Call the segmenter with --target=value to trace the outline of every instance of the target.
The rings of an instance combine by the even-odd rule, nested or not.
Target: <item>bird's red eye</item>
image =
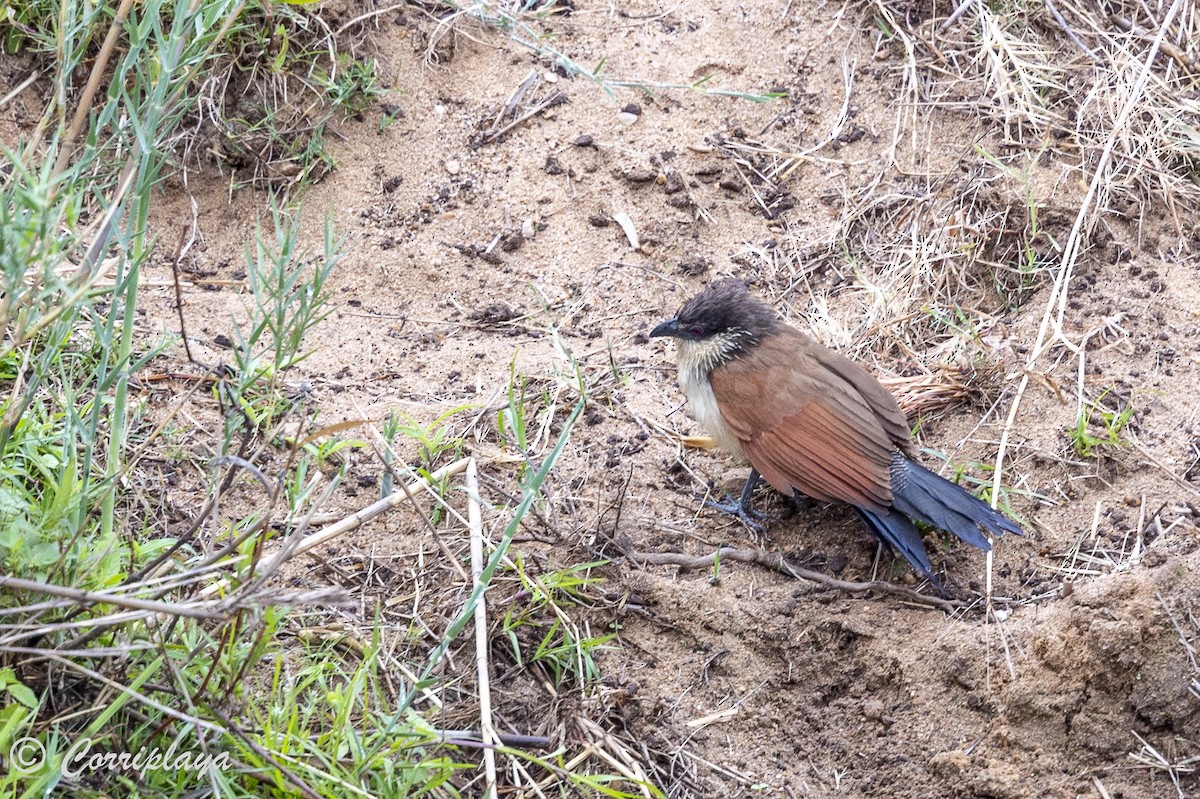
[[[689,328],[689,333],[693,336],[697,338],[702,337],[704,333],[703,326],[695,325]]]

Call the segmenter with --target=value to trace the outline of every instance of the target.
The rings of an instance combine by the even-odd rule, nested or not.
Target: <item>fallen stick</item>
[[[483,756],[485,771],[485,795],[490,799],[497,799],[497,776],[494,746],[498,744],[492,718],[488,653],[488,631],[486,609],[486,594],[480,594],[480,600],[475,604],[474,615],[477,675],[482,740],[485,745]],[[470,553],[473,588],[478,591],[484,566],[482,516],[476,462],[471,457],[466,465],[465,482],[467,491],[470,534]]]
[[[915,602],[937,608],[947,612],[954,612],[967,607],[968,603],[961,600],[950,600],[924,595],[910,589],[883,581],[856,582],[843,580],[815,571],[796,566],[788,562],[782,555],[754,550],[723,547],[709,555],[693,556],[675,552],[655,553],[631,552],[630,557],[645,565],[676,565],[684,568],[703,569],[711,568],[718,559],[744,562],[763,566],[791,577],[808,581],[853,594],[859,594],[874,591],[900,596]]]

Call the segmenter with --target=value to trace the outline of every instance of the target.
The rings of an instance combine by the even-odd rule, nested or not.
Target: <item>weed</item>
[[[720,581],[720,573],[721,551],[718,547],[714,556],[713,563],[710,576],[708,580],[709,584],[714,585],[719,585]]]
[[[337,69],[331,74],[317,72],[317,83],[324,87],[325,93],[332,106],[341,110],[349,115],[357,115],[376,102],[380,94],[375,62],[358,60],[343,54],[337,57]]]
[[[36,737],[50,757],[41,770],[0,779],[5,794],[42,795],[66,778],[68,749],[91,738],[130,750],[179,744],[175,729],[202,731],[188,746],[224,750],[238,739],[224,713],[235,703],[254,704],[248,679],[265,654],[283,649],[278,627],[284,612],[234,584],[227,608],[217,613],[189,595],[223,557],[189,549],[189,538],[171,538],[119,511],[135,499],[128,480],[152,441],[135,441],[136,409],[129,403],[129,381],[159,351],[135,336],[140,271],[152,251],[146,233],[149,207],[179,125],[198,105],[193,90],[238,13],[234,3],[140,3],[122,28],[119,48],[96,50],[107,24],[103,7],[68,5],[38,20],[47,37],[21,42],[57,52],[44,118],[46,139],[4,154],[12,168],[0,189],[1,320],[7,333],[0,347],[1,559],[10,579],[2,600],[12,623],[0,634],[2,656],[35,646],[65,678],[49,693],[46,673],[25,669],[16,681],[0,666],[7,705],[0,738]],[[251,321],[239,329],[235,373],[225,382],[237,416],[232,428],[253,436],[279,417],[285,404],[280,375],[303,358],[303,336],[324,315],[324,282],[336,258],[328,229],[325,258],[310,272],[299,253],[297,227],[275,209],[275,242],[258,232],[250,262]],[[187,789],[176,772],[150,769],[136,785],[121,773],[88,774],[130,795],[177,795]],[[79,101],[90,114],[75,116],[90,127],[75,129],[65,99],[79,97],[73,84],[90,69],[95,82],[111,74],[111,88]],[[293,504],[312,501],[311,467],[334,449],[302,458],[290,481]],[[225,553],[254,552],[260,521],[232,525],[240,536]],[[244,795],[239,771],[209,774],[233,795]]]
[[[227,419],[223,452],[228,452],[235,434],[246,430],[261,431],[273,425],[293,404],[283,392],[280,380],[283,373],[307,357],[301,348],[305,335],[327,315],[325,285],[340,256],[331,223],[326,221],[323,254],[316,266],[311,268],[299,245],[299,223],[272,203],[271,208],[274,238],[270,245],[260,227],[254,241],[254,252],[246,251],[247,273],[250,288],[249,323],[234,324],[234,375],[222,386],[232,407]]]
[[[543,668],[556,686],[569,677],[585,686],[596,682],[600,675],[593,655],[616,636],[610,635],[593,636],[579,630],[563,608],[589,601],[585,590],[600,581],[589,572],[604,562],[595,562],[577,565],[536,576],[529,573],[521,556],[514,557],[514,569],[522,588],[517,598],[504,617],[502,629],[510,644],[516,661],[519,665]]]
[[[213,148],[244,177],[300,185],[331,164],[320,137],[326,112],[356,113],[374,99],[374,63],[310,58],[320,37],[302,36],[307,18],[295,4],[122,0],[119,9],[93,4],[16,3],[1,8],[7,46],[31,48],[47,60],[46,102],[32,140],[11,151],[0,192],[0,324],[0,563],[6,572],[0,650],[0,749],[32,736],[49,756],[38,771],[0,774],[0,794],[33,798],[57,790],[79,795],[178,796],[197,791],[232,797],[259,795],[390,796],[457,795],[457,763],[433,748],[438,737],[415,704],[484,593],[565,445],[584,403],[556,420],[562,386],[548,381],[536,394],[514,373],[508,427],[530,460],[520,484],[522,495],[475,589],[414,680],[403,682],[382,665],[392,652],[380,619],[367,619],[368,634],[325,639],[290,607],[342,602],[341,591],[305,591],[271,577],[296,535],[288,519],[271,525],[275,502],[286,502],[292,519],[320,505],[338,481],[321,474],[358,441],[311,436],[273,460],[285,417],[303,407],[285,376],[307,356],[308,334],[328,313],[327,282],[341,253],[328,223],[321,252],[304,252],[298,219],[276,199],[246,252],[245,318],[234,326],[231,365],[215,370],[225,427],[206,442],[204,423],[186,425],[199,450],[217,453],[208,501],[183,520],[146,485],[143,459],[194,461],[200,457],[161,440],[191,395],[180,396],[159,427],[150,427],[131,388],[143,366],[161,351],[138,329],[141,276],[155,244],[148,234],[151,205],[168,165],[186,159],[203,126],[220,125],[227,138]],[[531,582],[544,592],[538,639],[526,658],[560,680],[596,681],[594,654],[608,639],[582,630],[561,610],[586,594],[587,568]],[[199,772],[158,769],[74,774],[79,743],[115,751],[187,751],[218,764]],[[415,441],[426,471],[463,443],[451,424],[452,410],[427,425],[395,419],[384,428]],[[578,774],[577,766],[547,757],[550,773],[583,791],[622,796],[609,777]],[[239,469],[262,481],[266,498],[246,491],[217,511]],[[246,86],[268,87],[250,94],[247,113],[236,115],[219,98],[243,98]],[[263,547],[280,525],[288,533],[284,547]],[[164,518],[148,519],[126,510],[153,505]],[[283,89],[298,86],[307,94],[299,104]]]
[[[528,452],[530,445],[528,434],[526,400],[526,392],[528,385],[528,379],[517,374],[516,367],[516,354],[510,363],[508,384],[506,393],[507,405],[498,412],[497,426],[500,436],[520,453],[524,454]]]
[[[415,468],[418,475],[429,479],[437,468],[436,464],[446,456],[455,459],[461,456],[464,443],[462,436],[455,431],[451,420],[462,413],[476,409],[471,405],[460,405],[443,412],[427,425],[422,424],[407,414],[392,414],[385,420],[382,430],[382,436],[389,445],[382,454],[385,469],[381,487],[382,496],[390,495],[395,489],[393,477],[395,473],[394,450],[393,444],[401,437],[417,445],[420,464]],[[444,513],[442,503],[434,505],[431,523],[438,524]],[[431,487],[439,496],[443,496],[445,487],[441,481],[434,481]]]
[[[351,57],[364,31],[333,33],[325,9],[308,2],[267,3],[249,0],[231,31],[229,51],[218,59],[198,92],[208,98],[199,117],[189,121],[198,129],[216,129],[218,146],[206,150],[234,172],[234,186],[271,187],[285,191],[319,181],[335,164],[325,145],[326,126],[333,118],[358,115],[378,100],[379,82],[374,61]]]
[[[586,399],[584,394],[564,421],[557,440],[537,470],[532,472],[522,486],[522,499],[512,511],[512,517],[476,579],[476,583],[470,595],[446,630],[438,644],[429,654],[424,667],[400,705],[401,709],[407,710],[416,699],[418,688],[425,686],[436,668],[441,664],[453,643],[474,617],[476,607],[487,589],[491,586],[497,570],[507,557],[513,538],[541,491],[544,483],[565,448],[572,429],[585,407]]]
[[[1108,389],[1099,397],[1082,409],[1075,425],[1067,430],[1067,434],[1077,455],[1084,458],[1091,458],[1104,449],[1122,447],[1125,443],[1121,433],[1132,419],[1137,410],[1131,406],[1118,410],[1109,409],[1102,404],[1103,399],[1110,393]]]
[[[1018,220],[1015,251],[1015,263],[1012,267],[1018,278],[1016,286],[1008,286],[998,271],[994,277],[997,291],[1007,298],[1010,306],[1017,307],[1022,299],[1040,284],[1056,263],[1061,253],[1061,247],[1051,234],[1039,225],[1039,206],[1031,181],[1032,171],[1045,149],[1029,155],[1024,169],[1014,167],[994,155],[980,144],[975,147],[982,159],[1021,187],[1021,195],[1024,207],[1024,220]]]
[[[329,638],[304,635],[302,639],[313,643],[301,653],[276,651],[270,653],[269,683],[255,690],[256,701],[247,708],[257,740],[239,742],[235,755],[254,770],[261,770],[278,791],[295,790],[281,771],[288,768],[320,795],[351,795],[346,790],[352,786],[353,794],[383,797],[404,797],[437,790],[458,770],[468,766],[430,752],[438,734],[415,713],[399,711],[389,697],[386,672],[380,661],[386,647],[380,636],[378,619],[369,640],[357,640],[347,634]],[[347,655],[356,662],[347,666]]]

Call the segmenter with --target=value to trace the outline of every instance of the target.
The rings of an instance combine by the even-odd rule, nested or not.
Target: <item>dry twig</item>
[[[483,752],[486,780],[485,791],[489,799],[497,799],[497,777],[495,753],[493,746],[499,743],[492,719],[490,683],[488,632],[485,592],[476,604],[474,612],[477,683],[479,698],[482,740],[485,745]],[[468,501],[468,516],[470,527],[470,549],[472,582],[474,590],[479,590],[481,576],[484,568],[482,515],[476,461],[469,457],[465,470],[465,479]]]
[[[882,581],[855,582],[843,580],[789,563],[781,554],[722,546],[715,552],[707,555],[693,556],[673,552],[657,553],[644,553],[633,551],[627,553],[632,559],[645,565],[672,565],[692,569],[710,569],[718,559],[743,562],[762,566],[797,579],[801,579],[851,594],[861,594],[873,591],[902,597],[920,605],[930,606],[948,612],[960,611],[968,606],[967,602],[928,596],[898,585]]]

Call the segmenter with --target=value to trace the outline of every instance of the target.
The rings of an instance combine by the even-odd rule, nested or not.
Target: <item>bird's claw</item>
[[[766,533],[767,514],[752,509],[744,502],[734,500],[730,495],[726,494],[727,502],[719,502],[709,499],[703,501],[704,506],[736,517],[751,530],[761,535]]]

